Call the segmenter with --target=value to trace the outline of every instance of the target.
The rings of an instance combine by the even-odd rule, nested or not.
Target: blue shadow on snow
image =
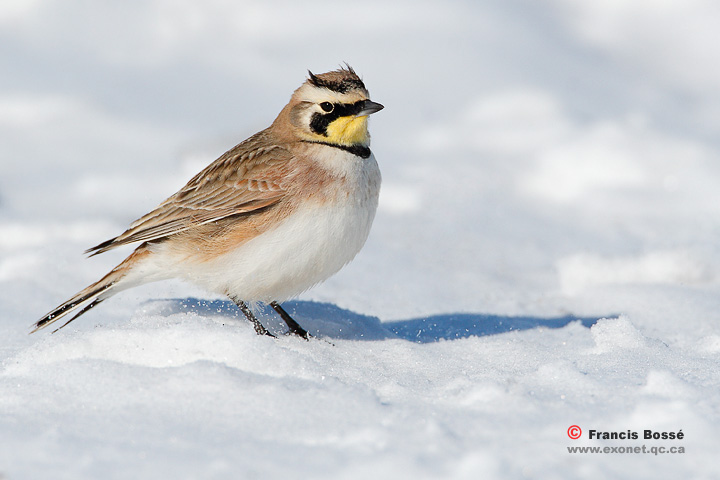
[[[442,340],[453,340],[475,336],[485,336],[537,328],[561,328],[573,322],[578,322],[589,328],[602,318],[612,317],[613,315],[582,318],[570,315],[549,318],[529,316],[508,316],[468,313],[448,313],[397,321],[381,322],[379,318],[365,315],[341,308],[333,304],[309,301],[288,301],[282,305],[296,320],[314,336],[322,338],[372,341],[397,338],[417,343],[430,343]],[[211,317],[220,316],[244,321],[244,317],[233,302],[225,300],[206,300],[194,298],[157,300],[147,302],[154,313],[166,316],[179,313],[194,313],[200,316]],[[280,333],[284,332],[284,325],[270,308],[266,307],[258,314],[261,320],[271,332]]]

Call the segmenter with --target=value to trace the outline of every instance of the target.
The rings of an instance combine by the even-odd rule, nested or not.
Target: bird
[[[92,256],[126,245],[139,244],[132,253],[102,278],[79,292],[34,323],[32,334],[72,314],[55,332],[120,291],[155,281],[178,278],[231,299],[253,325],[256,334],[273,336],[254,315],[251,306],[259,303],[271,306],[288,326],[288,333],[307,339],[312,336],[282,308],[281,304],[332,276],[353,259],[366,242],[377,210],[381,180],[380,170],[370,147],[368,116],[385,108],[382,104],[372,101],[363,81],[349,65],[317,75],[308,70],[308,76],[269,127],[251,136],[226,152],[193,177],[187,184],[147,214],[132,222],[124,232],[85,251]]]

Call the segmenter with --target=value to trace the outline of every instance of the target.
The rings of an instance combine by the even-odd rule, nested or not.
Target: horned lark
[[[132,223],[125,232],[86,251],[92,256],[123,245],[139,243],[135,251],[106,275],[47,314],[34,324],[34,332],[74,313],[63,326],[120,291],[146,283],[172,278],[180,278],[233,299],[259,334],[271,335],[252,313],[247,303],[258,302],[269,304],[284,320],[293,334],[308,338],[308,334],[279,304],[324,280],[353,259],[366,241],[377,207],[381,176],[375,159],[369,147],[368,116],[382,109],[383,105],[371,101],[366,86],[350,66],[338,70],[310,76],[296,91],[270,127],[257,133],[222,155],[151,212]]]

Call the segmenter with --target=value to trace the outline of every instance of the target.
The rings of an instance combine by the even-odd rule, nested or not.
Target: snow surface
[[[720,5],[709,0],[576,1],[572,0],[340,2],[196,1],[104,2],[4,0],[0,8],[0,479],[39,478],[330,478],[720,478],[720,137]],[[182,283],[169,281],[124,292],[58,333],[27,335],[31,322],[121,261],[127,249],[84,260],[81,251],[120,232],[223,151],[271,122],[307,73],[333,69],[344,60],[354,66],[385,110],[372,118],[373,147],[384,175],[381,204],[368,244],[355,261],[335,277],[286,306],[318,339],[258,338],[230,303]],[[685,454],[570,454],[568,446],[631,447],[684,446]],[[588,430],[640,432],[640,440],[589,440]],[[642,440],[644,430],[684,432],[683,440]],[[278,332],[282,327],[268,309],[262,319]],[[584,436],[572,441],[566,431],[579,424]]]

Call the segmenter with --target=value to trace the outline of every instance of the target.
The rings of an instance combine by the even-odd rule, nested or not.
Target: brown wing
[[[286,149],[266,142],[266,130],[251,137],[227,152],[190,180],[183,188],[163,202],[154,210],[132,223],[126,231],[118,236],[89,249],[85,253],[98,254],[119,246],[131,243],[156,240],[189,230],[195,227],[240,214],[251,214],[278,203],[285,195],[287,190],[285,181],[288,171],[288,164],[293,155]]]

